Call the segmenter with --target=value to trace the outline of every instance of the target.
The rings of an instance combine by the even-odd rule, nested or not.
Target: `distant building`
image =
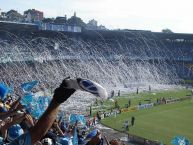
[[[43,19],[43,12],[33,9],[30,9],[24,12],[25,20],[27,22],[33,22],[42,21]]]
[[[48,23],[42,23],[41,28],[43,30],[59,31],[68,32],[73,32],[80,33],[82,30],[80,26],[74,26],[63,24]]]
[[[72,26],[76,26],[85,27],[86,25],[82,20],[82,19],[76,16],[76,12],[74,12],[74,15],[70,18],[67,20],[68,25]]]
[[[44,23],[54,23],[54,18],[45,18],[41,21]]]
[[[107,30],[107,28],[105,26],[101,25],[97,27],[100,29],[98,30]]]
[[[14,21],[19,22],[23,21],[23,16],[15,10],[11,10],[6,13],[3,13],[4,16],[2,17],[6,18],[6,20],[10,21]]]
[[[106,27],[102,25],[98,26],[97,23],[99,23],[95,20],[93,19],[89,21],[86,26],[86,29],[91,30],[108,30],[105,28]]]
[[[67,32],[71,32],[80,33],[82,31],[82,27],[80,26],[84,25],[82,20],[80,18],[76,17],[76,13],[74,13],[74,15],[70,18],[68,20],[66,15],[63,17],[56,17],[56,19],[49,19],[51,18],[45,19],[43,20],[41,25],[40,28],[42,30],[58,31]]]
[[[97,21],[93,19],[91,20],[87,23],[86,28],[90,30],[97,30],[98,29],[97,22]]]
[[[89,21],[87,25],[93,26],[97,26],[97,23],[99,23],[95,20],[93,19]]]
[[[1,12],[1,18],[4,19],[6,18],[6,12]]]
[[[0,27],[3,31],[3,29],[6,30],[24,30],[35,31],[39,30],[39,29],[38,25],[34,24],[25,23],[21,22],[5,21],[0,21]]]
[[[2,17],[3,19],[1,8],[0,10],[0,18],[2,21]]]
[[[163,29],[162,32],[165,33],[173,33],[170,29],[166,28],[167,29]]]
[[[56,17],[56,19],[54,21],[55,24],[66,24],[67,22],[67,16],[65,14],[65,17]]]

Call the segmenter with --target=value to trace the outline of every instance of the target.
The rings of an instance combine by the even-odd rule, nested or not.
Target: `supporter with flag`
[[[44,113],[33,127],[30,128],[29,131],[24,134],[20,136],[16,139],[7,145],[32,145],[34,144],[42,138],[47,132],[52,125],[55,119],[59,109],[59,106],[69,98],[75,91],[76,90],[72,89],[65,88],[66,84],[65,79],[58,88],[56,88],[54,93],[53,98],[50,103],[48,107]]]

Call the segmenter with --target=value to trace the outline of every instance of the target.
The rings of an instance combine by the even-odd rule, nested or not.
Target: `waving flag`
[[[21,84],[21,88],[22,88],[24,92],[30,92],[38,83],[39,82],[35,80],[35,81],[28,82]]]
[[[74,130],[73,137],[72,141],[73,145],[78,145],[78,139],[77,132],[77,128],[75,126]]]
[[[24,95],[20,101],[20,103],[24,106],[26,110],[28,110],[33,117],[37,119],[42,115],[47,108],[51,100],[51,98],[46,96],[36,96],[32,93],[27,93],[25,96]]]
[[[171,142],[173,145],[190,145],[190,141],[185,137],[179,136],[175,136]]]
[[[8,88],[4,83],[0,83],[0,99],[3,100],[4,100],[9,92],[10,88],[9,90],[9,86]]]
[[[98,130],[96,129],[92,130],[86,137],[86,139],[90,139],[96,136]]]
[[[85,124],[86,122],[84,115],[72,114],[71,114],[69,118],[70,123],[76,123],[76,121],[80,122],[81,124]]]

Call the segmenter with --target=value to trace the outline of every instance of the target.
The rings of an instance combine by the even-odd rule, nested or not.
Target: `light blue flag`
[[[98,131],[99,130],[96,129],[92,130],[88,135],[87,133],[86,139],[90,139],[96,136],[96,135]]]
[[[39,118],[44,112],[47,108],[49,104],[51,99],[50,97],[40,96],[38,97],[33,95],[35,94],[32,93],[28,93],[24,96],[23,96],[21,100],[20,101],[20,102],[25,108],[34,118],[39,119]]]
[[[33,93],[28,93],[26,94],[21,98],[20,102],[22,105],[26,105],[26,106],[30,105],[33,101],[34,97],[33,99],[34,95]]]
[[[78,141],[77,128],[75,126],[74,131],[73,137],[72,141],[73,145],[78,145]]]
[[[78,122],[84,125],[86,122],[84,115],[72,114],[71,114],[69,118],[70,123],[76,123],[77,120]]]
[[[34,105],[33,101],[34,103],[34,94],[32,93],[28,93],[26,94],[21,98],[20,102],[29,113],[31,114],[34,108],[35,103]]]
[[[176,136],[172,139],[171,143],[174,145],[190,145],[190,141],[185,137],[180,136]]]
[[[21,88],[22,88],[24,92],[30,92],[38,83],[39,82],[35,80],[35,81],[28,82],[21,84]]]
[[[10,88],[9,90],[9,86],[8,88],[4,83],[0,83],[0,99],[2,100],[6,99],[7,93],[8,95]]]
[[[69,144],[68,141],[69,143],[69,138],[68,137],[64,137],[59,139],[59,143],[63,145],[68,145]]]
[[[32,116],[33,116],[37,119],[39,119],[43,113],[44,113],[47,108],[49,104],[51,99],[49,98],[51,97],[42,96],[38,96],[40,97],[34,97],[34,100],[32,101],[33,107],[33,111],[31,112]]]

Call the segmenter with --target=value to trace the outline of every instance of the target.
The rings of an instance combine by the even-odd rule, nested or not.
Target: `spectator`
[[[23,107],[20,103],[21,96],[13,102],[11,101],[5,101],[1,103],[0,112],[0,131],[3,137],[3,139],[7,145],[34,145],[32,144],[41,145],[56,145],[58,141],[58,143],[67,144],[71,144],[77,142],[81,143],[85,143],[85,135],[87,130],[86,126],[80,127],[81,131],[77,128],[77,124],[67,124],[66,119],[65,122],[63,121],[61,115],[57,116],[61,118],[57,122],[56,116],[58,113],[59,106],[71,96],[75,91],[74,89],[69,89],[65,88],[66,84],[64,80],[60,86],[55,91],[52,99],[49,106],[43,114],[39,119],[34,119]],[[97,132],[96,136],[94,137],[85,144],[89,145],[103,145],[103,139],[101,136],[100,132]],[[96,116],[94,116],[92,123],[94,126],[96,123],[96,119],[101,120],[100,114],[101,113],[97,112]],[[130,129],[129,128],[129,121],[126,126],[126,130]],[[87,124],[88,127],[90,127],[90,120]],[[119,108],[118,102],[116,102],[116,106]],[[8,107],[6,110],[5,106],[5,102]],[[82,132],[80,136],[79,132]],[[74,137],[77,136],[77,139]],[[77,133],[75,133],[76,131],[77,129]]]
[[[158,97],[156,101],[157,103],[158,104],[159,104],[159,100]]]
[[[91,140],[90,139],[86,145],[103,145],[103,139],[101,138],[101,134],[98,130],[97,133]]]
[[[120,97],[120,89],[118,92],[118,96]]]
[[[163,96],[162,101],[165,105],[166,104],[166,100]]]
[[[129,98],[128,103],[128,107],[132,106],[131,105],[131,100]]]
[[[129,129],[129,120],[127,120],[126,122],[125,120],[124,127],[127,132]]]
[[[8,130],[7,140],[10,142],[11,142],[18,137],[24,133],[24,132],[20,125],[18,124],[11,126]]]
[[[91,114],[89,114],[91,117],[92,113],[92,104],[89,108],[89,113]]]
[[[42,138],[47,132],[52,125],[56,118],[56,116],[58,112],[59,106],[69,98],[75,91],[74,89],[69,89],[65,88],[66,84],[65,79],[60,86],[55,90],[53,98],[50,103],[50,104],[44,113],[35,125],[29,129],[29,132],[27,132],[16,139],[7,145],[29,145],[34,144]]]
[[[115,108],[118,109],[119,109],[119,105],[117,100],[115,100]]]
[[[102,106],[104,102],[102,98],[100,101],[100,102]]]
[[[111,94],[111,98],[115,97],[114,96],[114,90],[112,90]]]
[[[96,97],[95,103],[98,107],[98,99]]]
[[[145,145],[150,145],[150,144],[149,140],[145,140]]]
[[[91,124],[91,122],[89,118],[86,123],[87,127],[90,128]]]
[[[110,142],[111,145],[120,145],[121,144],[120,141],[119,141],[116,139],[112,139]]]
[[[54,145],[54,141],[50,138],[45,138],[41,140],[41,144],[44,145]],[[36,144],[37,144],[37,143],[36,142]]]
[[[139,92],[139,88],[137,88],[136,94],[140,93]]]
[[[97,118],[99,122],[101,121],[101,117],[98,111],[97,114]]]
[[[96,116],[94,116],[92,121],[92,125],[94,125],[95,127],[96,123]]]
[[[135,117],[133,116],[132,115],[131,121],[131,125],[134,126],[135,121]]]

